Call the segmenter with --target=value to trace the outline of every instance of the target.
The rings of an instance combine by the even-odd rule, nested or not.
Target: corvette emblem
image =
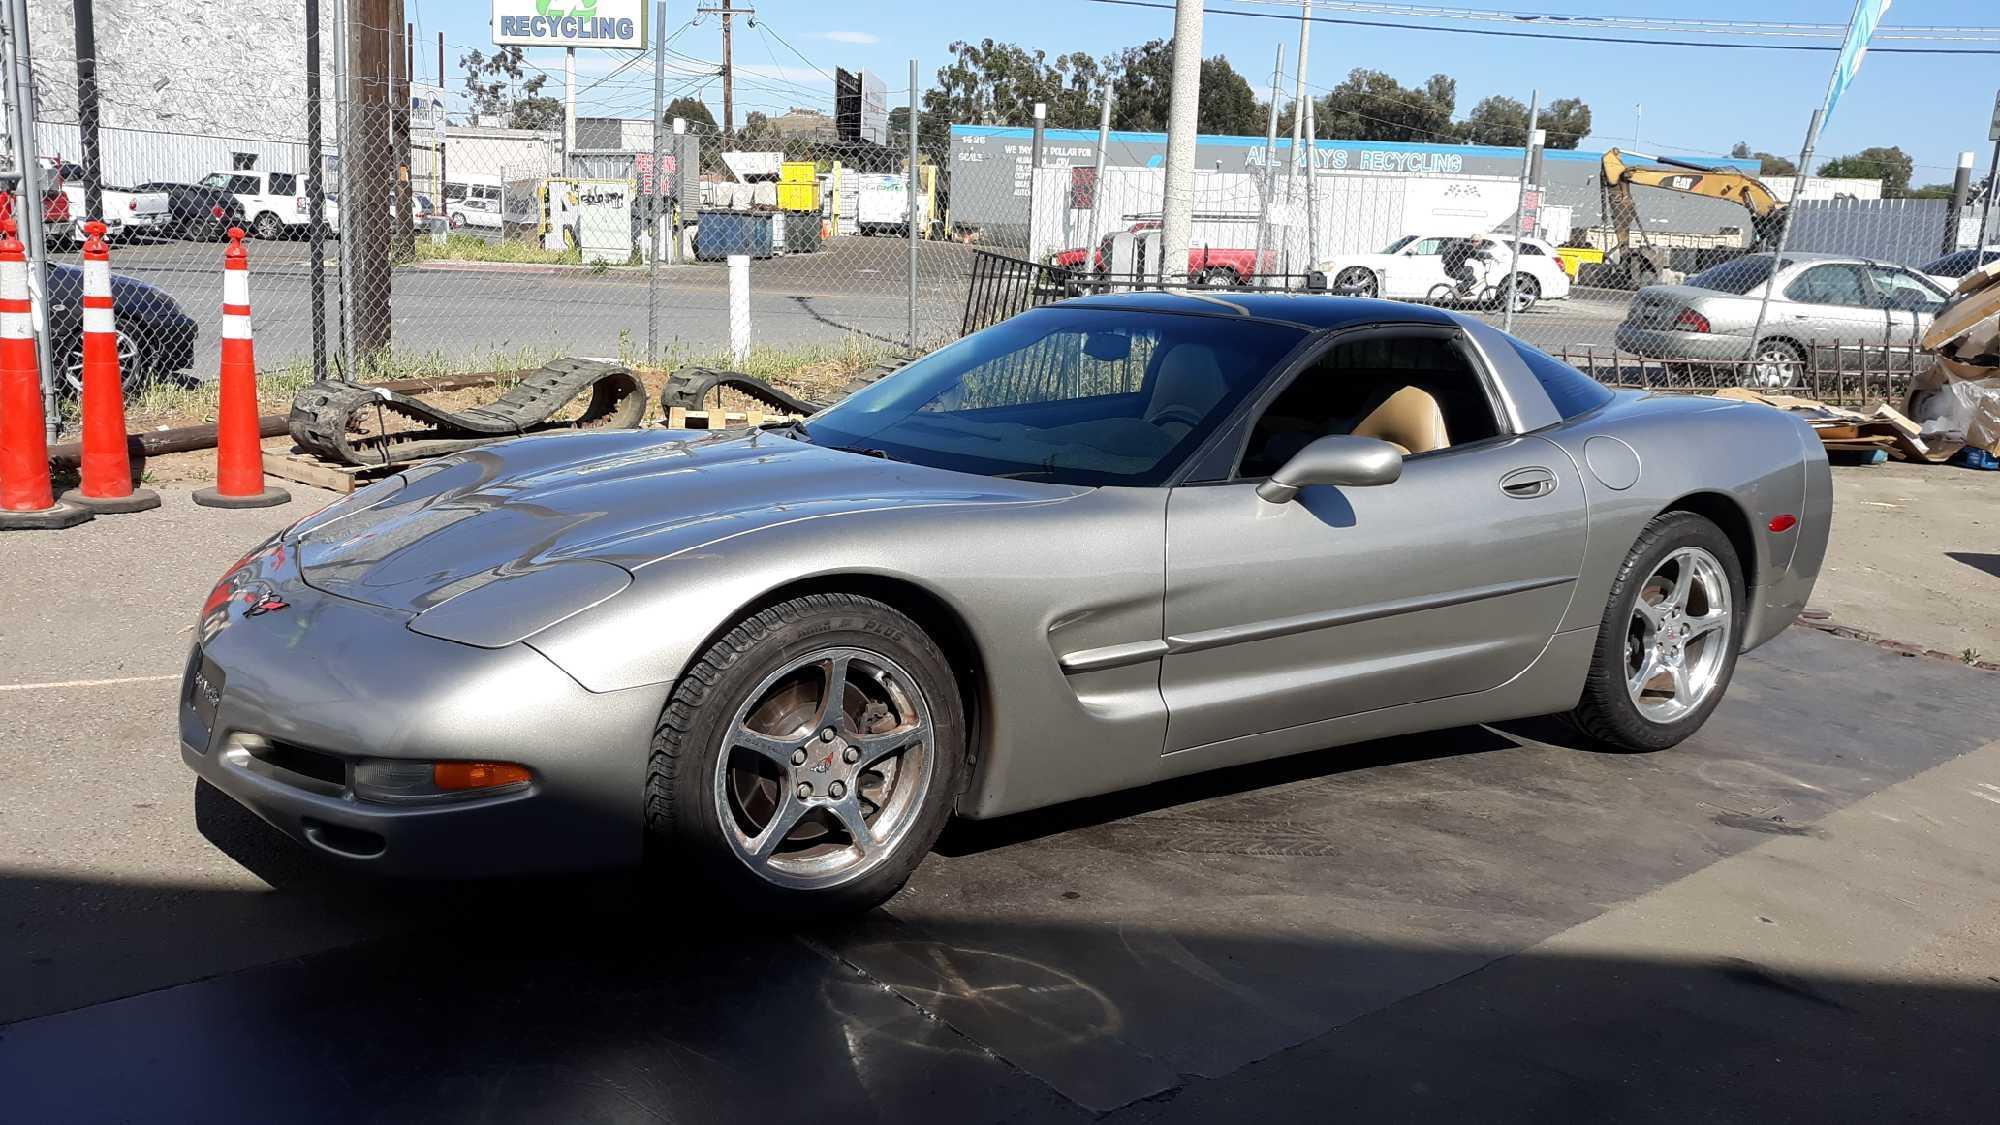
[[[265,596],[248,607],[244,612],[245,617],[255,617],[289,608],[288,603],[274,596]]]
[[[829,772],[834,756],[830,753],[811,767],[811,772],[818,774],[823,774]]]

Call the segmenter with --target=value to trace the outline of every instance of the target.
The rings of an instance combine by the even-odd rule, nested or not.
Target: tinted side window
[[[262,189],[256,177],[248,175],[235,175],[230,178],[229,189],[236,194],[258,194]]]
[[[290,195],[296,193],[296,179],[293,173],[273,173],[269,176],[271,193],[279,195]]]
[[[1508,338],[1515,351],[1547,395],[1561,417],[1568,420],[1598,407],[1611,400],[1613,392],[1572,367],[1521,341]]]

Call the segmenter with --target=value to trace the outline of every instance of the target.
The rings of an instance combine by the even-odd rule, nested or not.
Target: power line
[[[1352,0],[1317,0],[1323,10],[1426,19],[1508,23],[1563,24],[1592,28],[1636,30],[1662,33],[1843,39],[1848,27],[1844,23],[1743,19],[1631,16],[1488,9]],[[1875,40],[1952,41],[2000,41],[2000,26],[1899,26],[1878,29]],[[1232,0],[1237,3],[1294,7],[1293,0]]]
[[[1569,34],[1473,27],[1451,27],[1314,15],[1309,18],[1314,22],[1338,25],[1518,39],[1732,50],[1754,50],[1826,53],[1841,51],[1841,46],[1828,44],[1702,42],[1697,40],[1653,39],[1624,36]],[[1967,56],[2000,56],[2000,48],[1870,47],[1870,54],[1901,54]],[[1254,12],[1235,9],[1204,7],[1204,14],[1281,20],[1289,23],[1301,19],[1301,15],[1281,12]],[[1087,0],[1085,2],[1173,11],[1176,5],[1158,0]]]

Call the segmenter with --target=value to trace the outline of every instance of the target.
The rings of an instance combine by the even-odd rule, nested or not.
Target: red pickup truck
[[[1199,245],[1190,248],[1186,276],[1203,286],[1230,287],[1248,284],[1276,270],[1277,254],[1274,249],[1265,249],[1260,270],[1255,249]],[[1049,260],[1052,265],[1070,270],[1099,275],[1107,274],[1111,251],[1111,235],[1099,243],[1094,253],[1083,247],[1072,248],[1056,252]],[[1128,233],[1160,230],[1159,221],[1140,221],[1127,228]]]

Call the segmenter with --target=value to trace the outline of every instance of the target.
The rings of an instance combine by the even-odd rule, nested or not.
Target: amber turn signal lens
[[[508,763],[466,762],[437,762],[433,767],[433,783],[439,790],[456,791],[492,788],[528,782],[532,775],[526,767]]]

